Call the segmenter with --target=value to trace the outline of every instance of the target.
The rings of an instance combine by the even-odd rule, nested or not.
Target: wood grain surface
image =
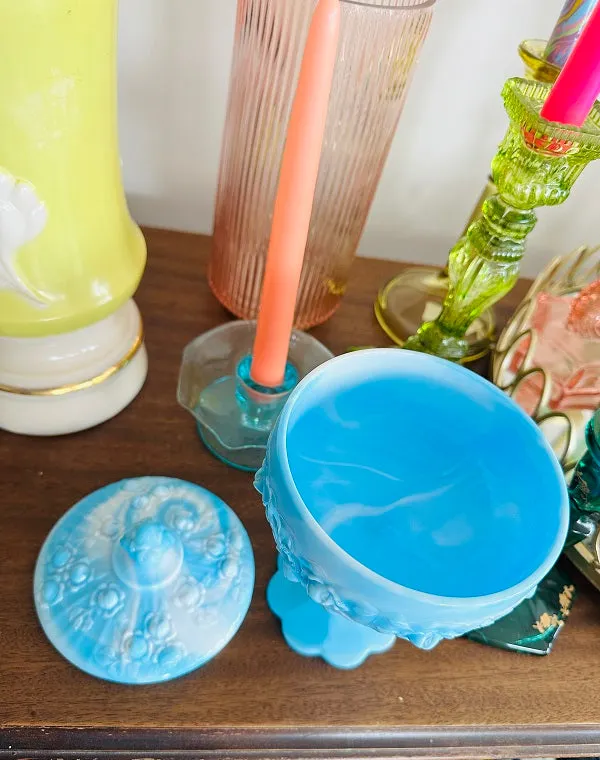
[[[0,754],[14,756],[92,756],[102,753],[239,757],[261,756],[462,757],[600,754],[600,684],[594,661],[600,650],[600,596],[577,576],[580,594],[571,617],[550,657],[523,656],[499,651],[463,640],[443,643],[432,652],[423,652],[400,640],[389,654],[371,657],[363,667],[349,672],[334,670],[319,659],[304,659],[289,650],[265,601],[265,588],[275,566],[275,546],[250,476],[227,468],[209,455],[198,440],[192,420],[175,402],[176,384],[182,350],[189,340],[229,318],[208,290],[205,275],[209,238],[148,229],[149,265],[137,298],[145,320],[150,366],[148,382],[137,400],[115,420],[85,433],[54,439],[23,438],[0,432]],[[217,493],[238,513],[250,535],[256,555],[256,588],[250,612],[238,635],[217,658],[192,675],[166,685],[138,688],[106,684],[77,671],[54,651],[39,627],[32,602],[32,576],[37,553],[56,520],[82,496],[114,480],[143,475],[166,475],[194,481]],[[378,288],[400,269],[398,264],[366,259],[357,261],[349,291],[338,313],[314,334],[335,352],[342,352],[352,345],[386,345],[387,340],[374,321],[372,305]],[[498,312],[506,316],[528,286],[522,281]]]

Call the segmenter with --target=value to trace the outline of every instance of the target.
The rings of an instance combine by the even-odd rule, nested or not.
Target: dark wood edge
[[[90,760],[98,755],[125,758],[154,758],[158,760],[197,760],[213,758],[239,760],[246,758],[272,760],[278,758],[294,760],[328,758],[368,758],[372,760],[392,758],[445,758],[475,760],[483,758],[585,757],[600,755],[600,724],[575,726],[525,727],[512,726],[466,727],[418,727],[402,729],[321,728],[277,729],[148,729],[120,730],[92,728],[12,728],[0,730],[0,758],[53,758]]]

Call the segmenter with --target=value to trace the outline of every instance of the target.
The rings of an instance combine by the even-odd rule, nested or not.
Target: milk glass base
[[[256,327],[255,322],[239,321],[225,324],[199,337],[185,348],[179,381],[178,398],[181,405],[195,417],[200,437],[207,448],[220,460],[233,467],[244,471],[255,472],[263,462],[268,438],[279,415],[291,392],[301,378],[334,355],[314,337],[295,330],[290,341],[289,360],[282,385],[277,388],[268,388],[257,385],[250,377],[251,353]]]
[[[146,378],[148,363],[140,314],[134,302],[130,300],[110,316],[85,328],[66,333],[41,337],[0,337],[0,429],[19,434],[37,436],[55,436],[75,433],[101,424],[115,416],[131,403],[140,391]]]

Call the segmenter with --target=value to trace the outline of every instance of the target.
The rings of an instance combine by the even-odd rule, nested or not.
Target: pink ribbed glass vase
[[[427,32],[436,0],[341,0],[342,12],[341,35],[314,206],[296,313],[296,326],[305,329],[327,320],[339,304],[402,109],[412,70]],[[316,0],[238,0],[233,67],[216,205],[213,247],[209,267],[209,281],[216,296],[227,309],[242,318],[254,318],[257,314],[278,179],[290,112],[308,29]]]

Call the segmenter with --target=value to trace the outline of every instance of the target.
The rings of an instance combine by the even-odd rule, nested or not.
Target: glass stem
[[[478,220],[481,216],[484,202],[498,191],[493,181],[492,177],[488,175],[487,182],[483,190],[461,235],[461,239],[466,235],[471,225]],[[439,278],[442,279],[447,280],[449,276],[449,261],[440,272]]]
[[[451,360],[460,360],[467,350],[465,332],[477,316],[495,303],[513,287],[519,276],[520,262],[525,250],[525,239],[538,221],[533,210],[515,208],[497,194],[487,198],[483,204],[480,218],[473,223],[451,252],[448,265],[449,289],[440,315],[436,321],[424,325],[417,335],[409,340],[406,347],[427,351]]]

